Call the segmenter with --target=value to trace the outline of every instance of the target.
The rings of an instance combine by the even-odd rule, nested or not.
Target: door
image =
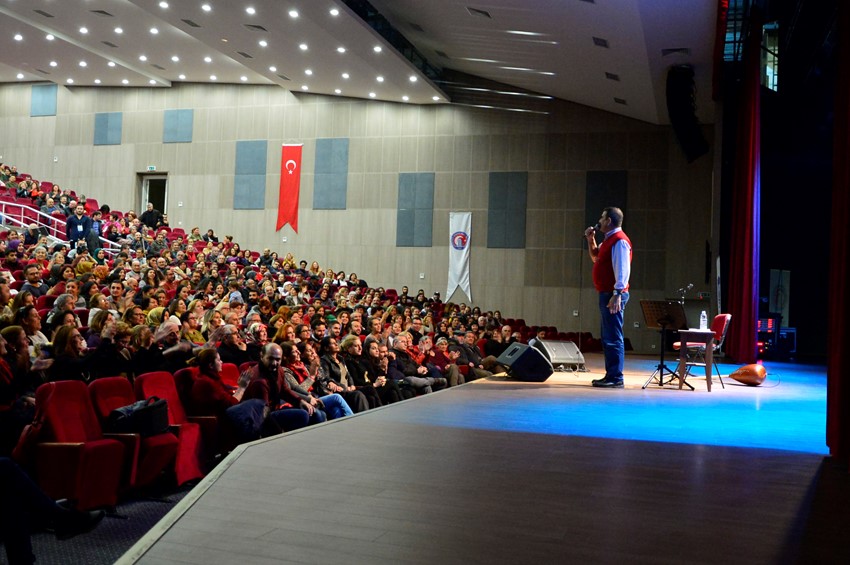
[[[163,175],[140,175],[141,179],[138,206],[139,213],[145,210],[148,202],[152,202],[155,208],[164,214],[167,213],[167,176]]]

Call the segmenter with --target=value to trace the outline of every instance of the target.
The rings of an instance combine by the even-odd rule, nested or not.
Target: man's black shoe
[[[624,388],[624,384],[622,380],[597,379],[592,381],[592,386],[600,388]]]
[[[103,510],[86,511],[66,510],[62,509],[54,522],[54,532],[57,539],[61,540],[65,540],[92,530],[98,525],[105,515]]]

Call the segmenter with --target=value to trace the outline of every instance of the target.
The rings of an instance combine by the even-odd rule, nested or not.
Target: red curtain
[[[752,13],[749,24],[749,34],[745,41],[743,52],[743,69],[738,107],[738,128],[736,144],[736,157],[732,196],[732,220],[730,254],[729,297],[729,311],[732,315],[730,329],[726,342],[726,352],[740,363],[754,363],[757,358],[757,333],[759,286],[760,212],[760,56],[762,30],[761,17],[756,13]]]
[[[831,345],[828,349],[827,386],[827,444],[833,456],[846,460],[850,454],[850,355],[846,346],[848,335],[847,325],[850,318],[850,303],[848,299],[850,254],[850,224],[847,220],[847,213],[850,208],[850,106],[850,78],[846,72],[837,72],[834,109],[833,158],[833,175],[830,249],[828,339]],[[846,2],[840,2],[838,17],[838,32],[837,69],[847,69],[850,64],[850,43],[847,39],[847,34],[850,30],[850,10]]]

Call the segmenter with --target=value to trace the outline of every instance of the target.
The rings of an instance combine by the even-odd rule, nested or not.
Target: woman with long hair
[[[299,348],[291,342],[286,342],[281,345],[283,359],[284,377],[291,390],[303,400],[311,405],[315,410],[315,414],[321,414],[319,418],[325,417],[329,419],[334,419],[354,414],[352,410],[343,398],[338,394],[330,394],[319,397],[318,393],[314,391],[314,385],[319,377],[319,371],[320,363],[313,361],[309,368],[302,362]]]
[[[239,403],[244,392],[244,388],[232,389],[223,383],[221,379],[222,362],[219,353],[213,348],[203,348],[198,351],[195,357],[189,361],[188,365],[195,368],[193,383],[188,398],[187,412],[194,416],[212,416],[223,417],[228,408]]]
[[[386,385],[386,379],[378,375],[374,383],[362,356],[363,346],[358,336],[352,335],[346,335],[339,344],[340,352],[339,356],[345,365],[349,378],[353,383],[356,389],[364,395],[369,403],[369,408],[375,408],[383,405],[376,387],[377,382],[381,382],[381,386]]]
[[[416,395],[409,389],[405,390],[401,389],[398,382],[388,377],[387,373],[388,363],[388,358],[380,352],[380,346],[378,342],[370,339],[364,353],[361,358],[361,362],[364,366],[364,370],[373,384],[381,400],[385,404],[391,404]]]

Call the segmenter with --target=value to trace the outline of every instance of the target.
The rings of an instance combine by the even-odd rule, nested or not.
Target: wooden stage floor
[[[845,532],[850,512],[846,470],[824,458],[825,376],[824,368],[768,364],[769,376],[763,388],[742,387],[731,381],[707,394],[704,380],[692,379],[697,391],[678,390],[673,386],[640,388],[657,361],[643,357],[628,357],[625,390],[591,389],[589,380],[600,377],[601,356],[588,355],[588,373],[557,373],[542,385],[493,378],[245,446],[233,453],[118,562],[151,564],[392,563],[740,563],[850,562],[850,543]]]

